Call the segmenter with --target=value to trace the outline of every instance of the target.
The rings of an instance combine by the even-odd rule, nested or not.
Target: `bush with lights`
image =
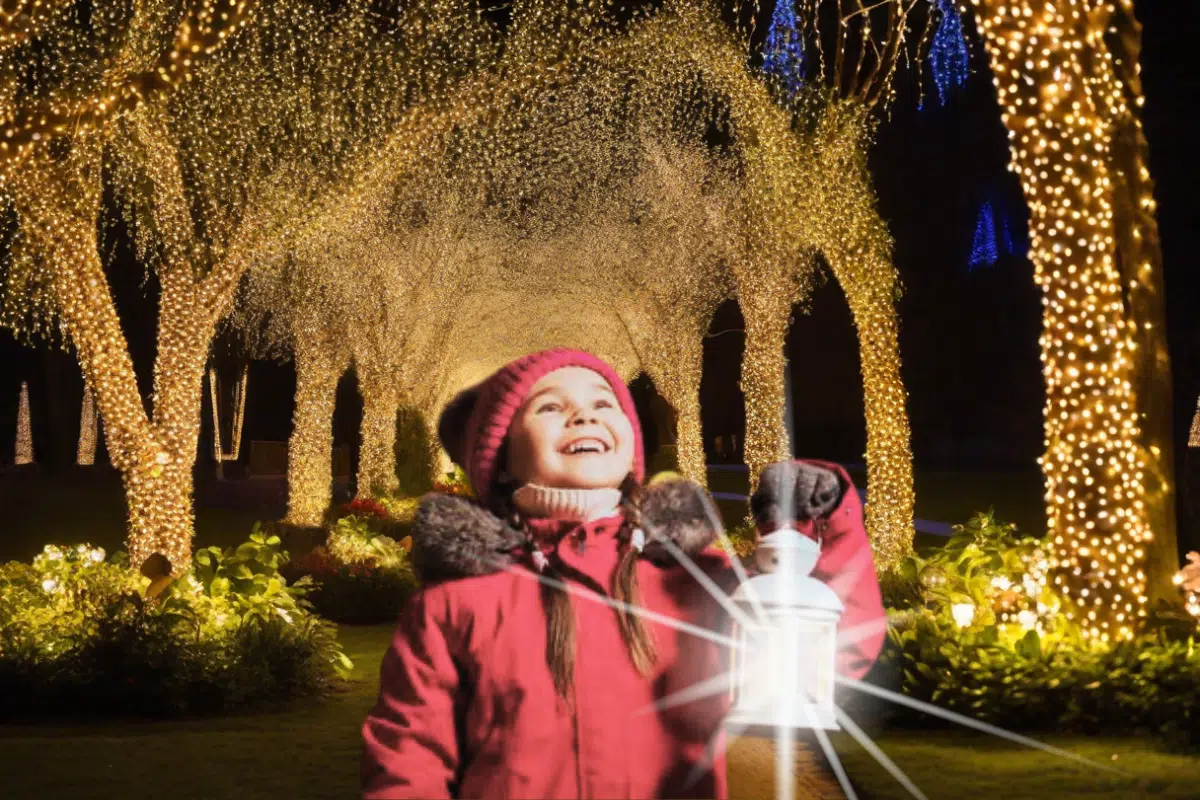
[[[403,605],[416,589],[417,582],[408,560],[411,538],[406,534],[415,515],[419,499],[383,497],[375,499],[360,498],[340,507],[332,514],[326,543],[284,567],[284,573],[294,579],[308,578],[314,583],[308,599],[323,617],[340,623],[367,624],[395,621]]]
[[[165,576],[152,581],[129,568],[124,552],[108,558],[99,548],[47,546],[30,564],[13,562],[0,566],[0,684],[6,688],[0,700],[0,717],[57,714],[175,715],[272,706],[297,697],[322,693],[353,667],[337,643],[335,627],[314,615],[305,599],[307,582],[289,586],[277,569],[286,556],[278,540],[257,530],[238,548],[197,550],[187,573],[175,581]]]
[[[1046,578],[1048,559],[1038,539],[1018,534],[1014,526],[997,521],[989,511],[958,527],[945,547],[927,559],[911,556],[883,582],[891,623],[882,665],[895,673],[905,694],[981,720],[1026,731],[1039,729],[1155,733],[1191,746],[1200,745],[1200,652],[1195,651],[1196,623],[1188,614],[1163,607],[1152,614],[1139,637],[1118,643],[1103,643],[1085,636],[1081,626],[1062,613],[1067,601],[1051,589]],[[936,720],[916,712],[904,712],[894,722],[931,726]]]

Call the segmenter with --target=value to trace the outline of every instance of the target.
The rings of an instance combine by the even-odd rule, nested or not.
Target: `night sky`
[[[914,457],[919,469],[1033,469],[1041,448],[1042,382],[1037,343],[1040,327],[1040,298],[1032,280],[1032,265],[1022,257],[1003,257],[993,267],[968,268],[980,204],[986,199],[1023,228],[1025,211],[1017,181],[1007,170],[1006,140],[981,44],[971,34],[971,76],[964,92],[945,108],[917,111],[911,78],[901,80],[899,102],[881,128],[871,158],[882,213],[896,239],[895,259],[905,291],[899,305],[903,376],[909,395]],[[1200,94],[1191,52],[1200,21],[1195,2],[1144,0],[1135,4],[1144,28],[1142,63],[1145,95],[1144,124],[1149,142],[1164,260],[1169,336],[1175,383],[1175,443],[1179,460],[1180,540],[1199,543],[1200,513],[1191,514],[1186,491],[1187,432],[1200,390],[1200,334],[1194,258],[1200,244],[1195,189],[1199,184],[1193,116]],[[866,442],[856,340],[842,291],[832,279],[816,290],[807,308],[797,308],[789,340],[798,454],[860,463]],[[7,330],[0,332],[0,463],[11,463],[19,384],[30,381],[37,459],[49,470],[68,469],[74,460],[83,379],[71,354],[19,346]],[[705,372],[701,390],[705,438],[742,431],[744,424],[738,380],[742,321],[735,303],[728,303],[718,311],[705,344]],[[290,431],[294,377],[290,365],[261,362],[252,367],[243,445],[254,439],[283,441]],[[144,393],[148,394],[154,346],[156,281],[136,269],[113,269],[112,282]],[[354,448],[361,409],[352,374],[342,379],[335,425],[335,439]],[[650,412],[651,387],[644,377],[635,387],[651,446],[661,437]],[[211,446],[207,406],[200,453],[207,459]],[[118,235],[116,263],[131,262]]]

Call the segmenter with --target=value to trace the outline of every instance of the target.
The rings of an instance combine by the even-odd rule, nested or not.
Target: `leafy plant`
[[[1064,601],[1045,585],[1046,558],[1037,539],[1022,536],[988,512],[957,528],[944,549],[927,559],[910,556],[896,573],[881,580],[891,623],[881,665],[897,674],[904,694],[995,724],[1025,730],[1044,729],[1119,732],[1153,732],[1192,746],[1200,743],[1200,656],[1183,621],[1162,610],[1151,617],[1152,624],[1137,639],[1109,645],[1085,640],[1079,629],[1059,613]],[[923,726],[938,724],[933,718],[907,710],[900,719]]]
[[[313,582],[313,588],[308,598],[320,615],[328,619],[345,624],[374,624],[395,621],[404,604],[417,589],[418,581],[407,562],[391,567],[383,567],[367,562],[347,564],[334,557],[327,548],[318,548],[287,569],[290,574],[309,577]]]
[[[350,516],[339,519],[329,534],[327,547],[333,557],[346,564],[368,563],[382,567],[395,567],[404,563],[407,555],[407,547],[378,531],[366,519],[356,516]]]
[[[278,539],[256,528],[247,542],[231,549],[209,548],[196,552],[190,570],[154,598],[144,596],[150,581],[129,569],[123,553],[106,560],[103,551],[84,545],[72,548],[49,546],[30,564],[12,563],[0,566],[0,680],[5,686],[0,713],[137,713],[160,714],[197,713],[278,703],[297,696],[323,692],[353,667],[337,643],[335,627],[315,616],[305,597],[311,581],[289,586],[277,568],[287,559]]]

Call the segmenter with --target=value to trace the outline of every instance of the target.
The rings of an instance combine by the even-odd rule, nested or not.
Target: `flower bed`
[[[290,587],[276,569],[286,556],[276,539],[256,530],[247,542],[234,549],[209,548],[196,552],[189,573],[154,594],[149,579],[129,569],[123,552],[107,558],[101,550],[85,545],[68,548],[49,546],[29,564],[14,562],[0,566],[0,686],[0,717],[49,714],[177,715],[274,706],[300,696],[323,693],[352,667],[336,640],[336,628],[315,616],[304,598],[307,581]]]
[[[416,500],[386,498],[381,500],[359,499],[340,507],[331,517],[326,543],[284,568],[284,574],[293,579],[309,578],[314,584],[308,599],[321,616],[339,623],[352,624],[374,624],[395,621],[403,605],[416,589],[417,583],[408,560],[411,539],[407,534],[418,504]]]

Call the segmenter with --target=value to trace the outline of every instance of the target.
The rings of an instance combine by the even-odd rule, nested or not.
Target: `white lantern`
[[[786,527],[762,538],[755,557],[759,573],[742,584],[732,598],[747,619],[755,622],[752,628],[735,623],[734,637],[740,647],[733,652],[732,687],[732,708],[726,724],[741,726],[839,729],[835,717],[834,694],[838,622],[845,608],[833,590],[810,574],[820,555],[820,546],[804,534]]]

